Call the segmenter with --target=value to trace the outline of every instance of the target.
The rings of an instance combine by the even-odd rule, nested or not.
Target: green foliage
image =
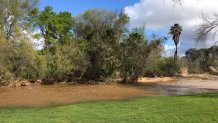
[[[175,25],[171,27],[170,30],[170,34],[174,36],[172,38],[174,41],[175,45],[178,45],[180,36],[182,31],[182,27],[178,24],[173,24]]]
[[[218,55],[217,57],[218,50],[218,46],[212,46],[211,48],[205,49],[190,49],[186,52],[186,56],[188,61],[188,66],[190,74],[191,73],[200,73],[207,72],[209,71],[209,67],[212,66],[217,67],[218,65]]]
[[[23,77],[29,79],[28,75],[32,73],[28,73],[29,69],[34,63],[35,56],[35,52],[32,46],[28,41],[23,40],[19,42],[9,42],[9,47],[13,47],[9,49],[9,52],[5,53],[6,57],[5,61],[8,67],[9,71],[15,75],[17,77]]]
[[[39,29],[41,33],[40,33],[41,35],[44,39],[45,40],[44,49],[48,50],[57,45],[56,44],[56,43],[65,44],[69,41],[72,40],[73,32],[72,34],[72,29],[75,22],[74,18],[72,17],[71,13],[67,12],[61,12],[57,14],[52,9],[52,7],[48,6],[42,11],[38,11],[40,10],[38,8],[30,10],[29,12],[29,16],[31,17],[29,20],[34,28],[35,28],[35,30]],[[40,34],[37,34],[37,38],[39,35]]]
[[[131,32],[127,38],[127,39],[124,40],[121,45],[122,45],[122,69],[121,73],[123,77],[123,82],[125,82],[129,77],[132,82],[133,82],[137,81],[140,76],[142,75],[144,67],[145,67],[146,63],[146,57],[148,57],[149,53],[148,49],[147,47],[148,43],[144,36],[144,30],[135,29],[135,30]]]
[[[33,62],[33,63],[26,72],[26,78],[36,81],[37,80],[41,80],[45,78],[47,74],[46,73],[47,68],[47,64],[46,60],[44,56],[40,55],[37,54],[35,57],[34,61]]]
[[[123,82],[124,82],[129,78],[131,82],[137,82],[138,78],[144,75],[145,70],[147,66],[147,63],[149,55],[156,50],[158,50],[157,51],[161,49],[161,41],[162,43],[163,39],[159,38],[148,41],[144,36],[144,29],[142,28],[140,29],[135,29],[131,32],[130,32],[128,36],[122,43],[122,57],[121,62],[122,60],[121,71],[121,75],[123,78]]]
[[[34,52],[35,52],[32,46],[27,39],[25,33],[23,33],[23,29],[25,32],[29,32],[29,20],[28,11],[36,7],[38,3],[38,0],[2,0],[0,3],[0,57],[0,81],[8,81],[14,77],[21,77],[28,78],[26,72],[32,66],[35,55]]]
[[[107,77],[112,75],[117,69],[120,63],[119,58],[119,42],[122,38],[123,34],[126,32],[127,28],[127,24],[129,20],[129,18],[122,12],[118,14],[116,12],[103,10],[93,9],[94,10],[89,10],[87,11],[83,14],[78,17],[77,20],[76,26],[74,30],[76,37],[77,38],[85,40],[88,42],[89,48],[88,54],[90,57],[90,61],[91,65],[88,69],[86,73],[86,75],[87,79],[96,80],[103,79]]]
[[[161,75],[164,76],[173,76],[179,73],[180,69],[180,67],[177,60],[176,62],[174,59],[175,58],[169,57],[171,58],[165,58],[163,62],[162,63],[161,62],[159,66],[161,71]]]
[[[159,76],[157,77],[169,76],[173,76],[179,73],[180,71],[180,66],[179,61],[175,61],[174,58],[170,57],[169,58],[165,58],[158,56],[154,57],[154,56],[148,58],[147,67],[146,66],[144,76],[149,77],[155,77]]]
[[[29,23],[28,18],[29,20],[28,11],[30,11],[32,9],[36,8],[37,4],[38,4],[38,0],[1,0],[0,5],[0,29],[3,30],[5,35],[7,39],[14,39],[19,40],[20,37],[24,35],[24,34],[22,31],[24,30],[28,32],[29,30]]]
[[[180,38],[180,36],[182,32],[182,27],[178,24],[173,24],[175,25],[171,26],[169,34],[170,33],[173,37],[172,38],[176,46],[176,51],[175,52],[174,59],[177,60],[177,56],[178,58],[177,53],[177,48]]]
[[[46,80],[59,81],[71,81],[75,78],[79,78],[81,79],[83,77],[84,73],[88,67],[90,63],[89,62],[89,58],[85,51],[87,46],[86,46],[85,42],[81,41],[80,41],[73,43],[69,43],[65,45],[60,45],[56,46],[56,48],[55,53],[51,53],[44,55],[45,58],[47,62],[47,66],[46,75],[44,79]],[[82,49],[81,47],[82,45]]]
[[[32,44],[25,40],[19,41],[20,42],[12,41],[8,42],[7,40],[1,40],[0,57],[1,72],[0,75],[5,78],[10,78],[9,77],[10,76],[19,77],[29,79],[31,79],[31,77],[29,76],[33,75],[32,71],[29,70],[34,66],[35,62],[34,62],[36,55],[36,53],[32,46]],[[8,79],[7,79],[5,80],[10,80]],[[8,77],[6,76],[8,75]]]
[[[5,0],[0,3],[0,15],[1,19],[0,24],[0,81],[21,78],[21,79],[36,80],[41,79],[48,83],[53,82],[80,80],[104,80],[115,76],[119,77],[123,77],[124,81],[129,79],[133,82],[137,81],[138,78],[148,73],[152,76],[173,75],[176,71],[173,69],[177,66],[171,61],[166,60],[161,57],[162,43],[165,39],[160,37],[152,37],[152,39],[146,39],[144,35],[144,29],[136,29],[132,31],[128,30],[129,17],[122,11],[118,12],[99,9],[94,9],[88,10],[74,19],[70,12],[63,12],[57,13],[53,11],[52,7],[47,6],[42,11],[37,8],[37,0],[15,0],[13,1]],[[37,39],[43,39],[44,43],[44,48],[40,50],[36,50],[31,42],[32,40],[31,36]],[[32,36],[30,30],[36,32],[41,32]],[[172,67],[166,73],[162,72],[168,67]],[[3,21],[5,20],[10,20],[7,22]]]
[[[149,56],[146,63],[146,67],[144,72],[144,76],[147,77],[153,77],[162,76],[162,71],[160,67],[161,64],[163,64],[164,60],[161,56],[157,56],[156,54],[151,54],[153,55],[149,55]]]
[[[0,85],[4,82],[10,81],[13,77],[13,73],[12,75],[11,73],[8,69],[7,65],[8,65],[5,61],[7,57],[7,54],[9,50],[7,41],[3,38],[3,33],[0,33]]]
[[[189,65],[187,57],[185,56],[182,57],[178,59],[178,64],[179,64],[181,68],[188,68],[188,63]]]

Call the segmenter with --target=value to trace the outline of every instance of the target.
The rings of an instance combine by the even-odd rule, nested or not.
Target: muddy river
[[[217,91],[218,87],[218,81],[214,80],[180,80],[175,82],[153,83],[142,83],[127,85],[83,85],[61,86],[56,85],[52,86],[41,86],[33,85],[28,87],[8,88],[0,88],[0,107],[37,107],[48,106],[61,105],[92,101],[109,100],[125,99],[137,97],[152,96],[158,96],[181,95],[194,94],[199,93]]]

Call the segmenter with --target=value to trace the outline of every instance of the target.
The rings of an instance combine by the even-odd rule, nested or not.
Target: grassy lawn
[[[213,123],[218,122],[218,93],[210,93],[212,94],[207,94],[191,96],[169,97],[155,97],[143,98],[131,99],[119,101],[111,101],[97,102],[77,104],[64,106],[55,107],[37,108],[24,108],[0,109],[0,123]]]

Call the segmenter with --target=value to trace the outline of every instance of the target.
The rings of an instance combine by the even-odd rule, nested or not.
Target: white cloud
[[[172,24],[173,25],[175,23],[179,23],[183,28],[183,32],[181,38],[181,43],[179,49],[180,54],[184,54],[185,51],[190,48],[195,48],[208,47],[214,44],[214,42],[210,41],[204,44],[197,44],[195,41],[196,35],[195,31],[198,25],[201,21],[201,16],[203,13],[210,16],[214,13],[212,12],[218,12],[218,0],[183,0],[184,2],[182,6],[173,4],[171,0],[142,0],[137,3],[133,5],[125,7],[125,11],[126,13],[130,18],[130,25],[133,27],[138,26],[142,26],[144,23],[148,29],[159,31],[163,31],[163,29],[166,34]],[[170,47],[165,47],[166,49]]]

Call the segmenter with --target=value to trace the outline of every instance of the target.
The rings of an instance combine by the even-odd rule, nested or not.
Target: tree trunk
[[[178,49],[176,44],[176,50],[174,55],[174,59],[177,60],[177,49]]]

